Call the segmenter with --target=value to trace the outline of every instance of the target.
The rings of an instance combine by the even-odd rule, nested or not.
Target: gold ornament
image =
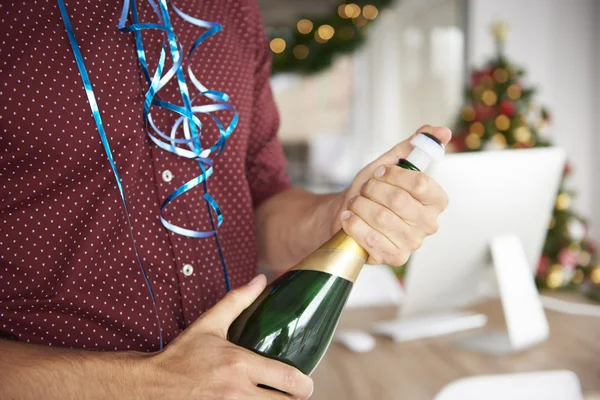
[[[309,49],[306,45],[302,44],[299,44],[293,47],[293,53],[296,58],[301,60],[306,58],[307,57],[309,53]]]
[[[504,135],[500,133],[496,133],[491,137],[491,141],[494,146],[499,149],[503,149],[507,147],[507,143],[506,139]]]
[[[483,136],[485,132],[485,128],[481,122],[475,122],[470,125],[470,133],[474,133],[481,137],[482,136]]]
[[[549,224],[549,229],[553,229],[555,225],[555,218],[556,217],[552,216]]]
[[[378,16],[379,12],[377,8],[375,6],[371,5],[365,5],[363,8],[362,12],[364,17],[369,20],[373,20],[374,19]]]
[[[507,92],[507,94],[510,99],[514,101],[518,100],[521,96],[522,95],[522,91],[520,87],[516,84],[512,84],[508,87]]]
[[[492,106],[496,104],[497,99],[497,95],[493,91],[488,89],[484,91],[482,95],[482,102],[488,106]]]
[[[586,267],[590,264],[591,260],[591,255],[589,252],[585,251],[584,251],[579,254],[578,262],[582,267]]]
[[[520,126],[514,130],[513,135],[516,141],[520,143],[527,143],[531,141],[532,136],[531,132],[529,128],[525,126]]]
[[[273,53],[279,54],[283,52],[285,50],[286,46],[286,42],[284,39],[280,38],[275,38],[270,41],[270,49],[271,49]]]
[[[508,73],[505,69],[501,68],[497,68],[493,73],[493,76],[496,81],[500,83],[505,83],[508,79]]]
[[[494,22],[491,27],[491,32],[497,42],[505,42],[508,28],[508,25],[504,22],[500,20]]]
[[[549,288],[554,289],[558,288],[563,284],[564,280],[564,274],[562,268],[560,264],[555,264],[550,267],[550,271],[546,279],[546,283]]]
[[[556,208],[561,211],[564,211],[568,209],[570,205],[571,201],[571,199],[568,193],[562,192],[557,196],[556,203]]]
[[[583,271],[580,269],[576,269],[576,270],[572,279],[573,283],[577,285],[581,284],[582,283],[585,276]]]
[[[313,21],[311,21],[307,19],[302,19],[298,21],[297,26],[298,31],[303,34],[308,34],[312,31],[314,26],[312,22]]]
[[[461,116],[464,120],[468,122],[472,121],[475,117],[475,112],[472,106],[466,106],[462,108],[461,112]]]
[[[480,138],[477,134],[473,133],[471,133],[465,138],[465,143],[468,148],[473,150],[477,149],[481,146],[481,142]]]
[[[505,131],[509,129],[510,127],[510,120],[506,115],[500,114],[502,115],[497,116],[495,120],[495,125],[497,129],[501,131]]]
[[[590,272],[590,278],[593,283],[598,285],[599,283],[600,285],[600,264],[597,264]]]

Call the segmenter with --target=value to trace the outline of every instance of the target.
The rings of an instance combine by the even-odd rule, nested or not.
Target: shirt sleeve
[[[267,42],[267,38],[265,30],[261,23],[257,40],[257,50],[254,95],[250,136],[248,146],[246,164],[246,175],[251,189],[253,204],[255,208],[272,196],[291,187],[290,179],[286,169],[288,163],[278,137],[279,121],[279,114],[273,96],[270,84],[271,64],[271,55]]]

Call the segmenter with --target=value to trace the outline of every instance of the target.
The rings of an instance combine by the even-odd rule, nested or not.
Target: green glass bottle
[[[291,365],[308,375],[312,373],[324,355],[331,341],[340,317],[353,285],[369,254],[352,238],[341,229],[333,237],[302,261],[266,287],[260,296],[234,322],[229,329],[228,337],[231,342],[259,354]],[[416,171],[423,170],[432,162],[442,157],[444,153],[444,147],[436,138],[428,134],[420,133],[411,142],[415,148],[406,159],[400,159],[398,166]]]

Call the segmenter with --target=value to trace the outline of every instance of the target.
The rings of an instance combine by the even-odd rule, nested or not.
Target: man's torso
[[[152,301],[139,268],[118,190],[92,117],[56,2],[46,0],[3,5],[0,80],[0,183],[0,330],[21,340],[53,345],[106,349],[152,350],[158,348],[158,329]],[[143,96],[147,87],[136,56],[133,34],[120,33],[116,28],[122,3],[116,0],[79,2],[69,0],[65,2],[87,67],[128,202],[135,239],[154,290],[165,341],[170,341],[225,293],[222,267],[214,238],[196,239],[183,237],[165,230],[159,219],[159,205],[175,189],[201,173],[196,161],[182,159],[151,144],[144,131],[142,117]],[[227,142],[226,150],[215,162],[215,173],[208,181],[210,191],[225,213],[219,233],[233,288],[255,276],[257,263],[253,215],[253,193],[246,177],[248,148],[256,104],[255,84],[260,30],[257,7],[246,0],[177,1],[179,9],[204,20],[222,22],[224,29],[195,50],[193,73],[209,88],[228,93],[240,116],[240,124]],[[211,227],[200,186],[175,200],[163,214],[170,222],[190,229],[208,231]],[[171,11],[174,28],[185,51],[204,30],[184,22]],[[150,64],[155,65],[162,37],[156,32],[143,33]],[[175,78],[160,94],[164,99],[182,104]],[[219,131],[204,117],[203,146],[213,143]],[[158,126],[167,131],[176,117],[160,111],[153,116]],[[141,21],[155,20],[146,1],[139,1]],[[275,113],[270,104],[260,112]],[[226,121],[232,114],[222,113]]]

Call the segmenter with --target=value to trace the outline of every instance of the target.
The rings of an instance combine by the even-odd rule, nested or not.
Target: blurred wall
[[[408,137],[424,123],[451,126],[463,101],[464,49],[464,37],[462,26],[462,0],[401,0],[395,6],[382,13],[372,30],[366,44],[356,55],[355,107],[350,125],[358,153],[355,158],[365,164]]]
[[[600,56],[597,49],[600,42],[599,29],[597,25],[600,7],[597,0],[469,0],[468,31],[468,61],[470,65],[481,65],[489,56],[493,48],[493,41],[489,31],[490,24],[499,17],[509,23],[508,41],[506,50],[510,57],[528,70],[528,81],[539,88],[537,101],[550,107],[553,117],[550,134],[555,143],[565,149],[575,168],[575,172],[570,181],[572,187],[579,192],[574,206],[585,216],[592,218],[593,236],[600,241],[600,162],[597,154],[600,150],[600,133],[596,128],[600,122],[599,83],[597,68],[600,63]]]

